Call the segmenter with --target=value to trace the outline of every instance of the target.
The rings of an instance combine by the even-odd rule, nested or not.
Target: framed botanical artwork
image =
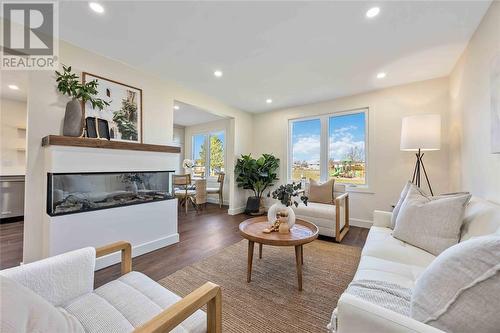
[[[494,59],[492,67],[490,84],[491,100],[491,153],[500,153],[500,54]]]
[[[108,121],[109,134],[110,140],[142,143],[142,117],[143,113],[142,106],[142,89],[138,88],[90,73],[83,72],[83,83],[98,80],[98,93],[96,97],[101,98],[110,104],[102,110],[93,109],[91,104],[87,102],[84,107],[85,117],[96,117]]]

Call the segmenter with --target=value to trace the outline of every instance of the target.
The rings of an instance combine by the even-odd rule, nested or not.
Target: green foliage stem
[[[106,106],[109,106],[109,103],[100,98],[96,98],[98,83],[96,79],[86,83],[79,83],[79,77],[71,71],[71,66],[67,67],[63,65],[63,72],[55,71],[56,75],[57,88],[59,92],[72,98],[79,100],[84,104],[90,102],[93,108],[101,110]]]

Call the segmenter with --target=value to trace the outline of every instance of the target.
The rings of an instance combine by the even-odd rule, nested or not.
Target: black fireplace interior
[[[172,199],[174,198],[171,177],[175,171],[149,171],[145,172],[132,172],[68,173],[48,173],[47,204],[47,214],[54,216],[77,213],[88,211],[118,207]]]

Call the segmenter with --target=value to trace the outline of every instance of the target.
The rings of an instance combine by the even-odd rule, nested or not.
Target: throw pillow
[[[470,199],[471,194],[463,194],[435,197],[426,197],[415,185],[411,185],[406,197],[401,206],[393,233],[394,237],[431,253],[437,256],[443,251],[454,244],[458,243],[460,236],[460,230],[462,225],[465,208]]]
[[[310,178],[309,183],[309,190],[308,197],[309,197],[308,201],[311,202],[330,204],[333,204],[334,200],[334,179],[330,179],[330,180],[322,184]]]
[[[394,229],[396,223],[396,219],[399,212],[402,204],[407,195],[408,191],[412,184],[409,180],[405,185],[400,195],[400,197],[398,201],[393,210],[391,220],[391,229]]]
[[[452,246],[439,255],[428,267],[417,280],[412,295],[410,307],[411,317],[447,332],[462,333],[478,332],[487,333],[499,332],[500,324],[500,316],[497,311],[500,307],[500,236],[491,235],[471,239]]]
[[[7,333],[54,332],[62,332],[83,333],[84,329],[76,318],[65,311],[55,307],[36,293],[11,279],[6,277],[0,276],[0,302],[2,305],[0,308],[0,332]]]

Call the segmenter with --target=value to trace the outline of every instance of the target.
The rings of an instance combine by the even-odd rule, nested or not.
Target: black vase
[[[245,212],[247,214],[251,214],[249,215],[258,214],[259,212],[260,205],[260,201],[259,197],[253,196],[252,197],[248,197]]]

